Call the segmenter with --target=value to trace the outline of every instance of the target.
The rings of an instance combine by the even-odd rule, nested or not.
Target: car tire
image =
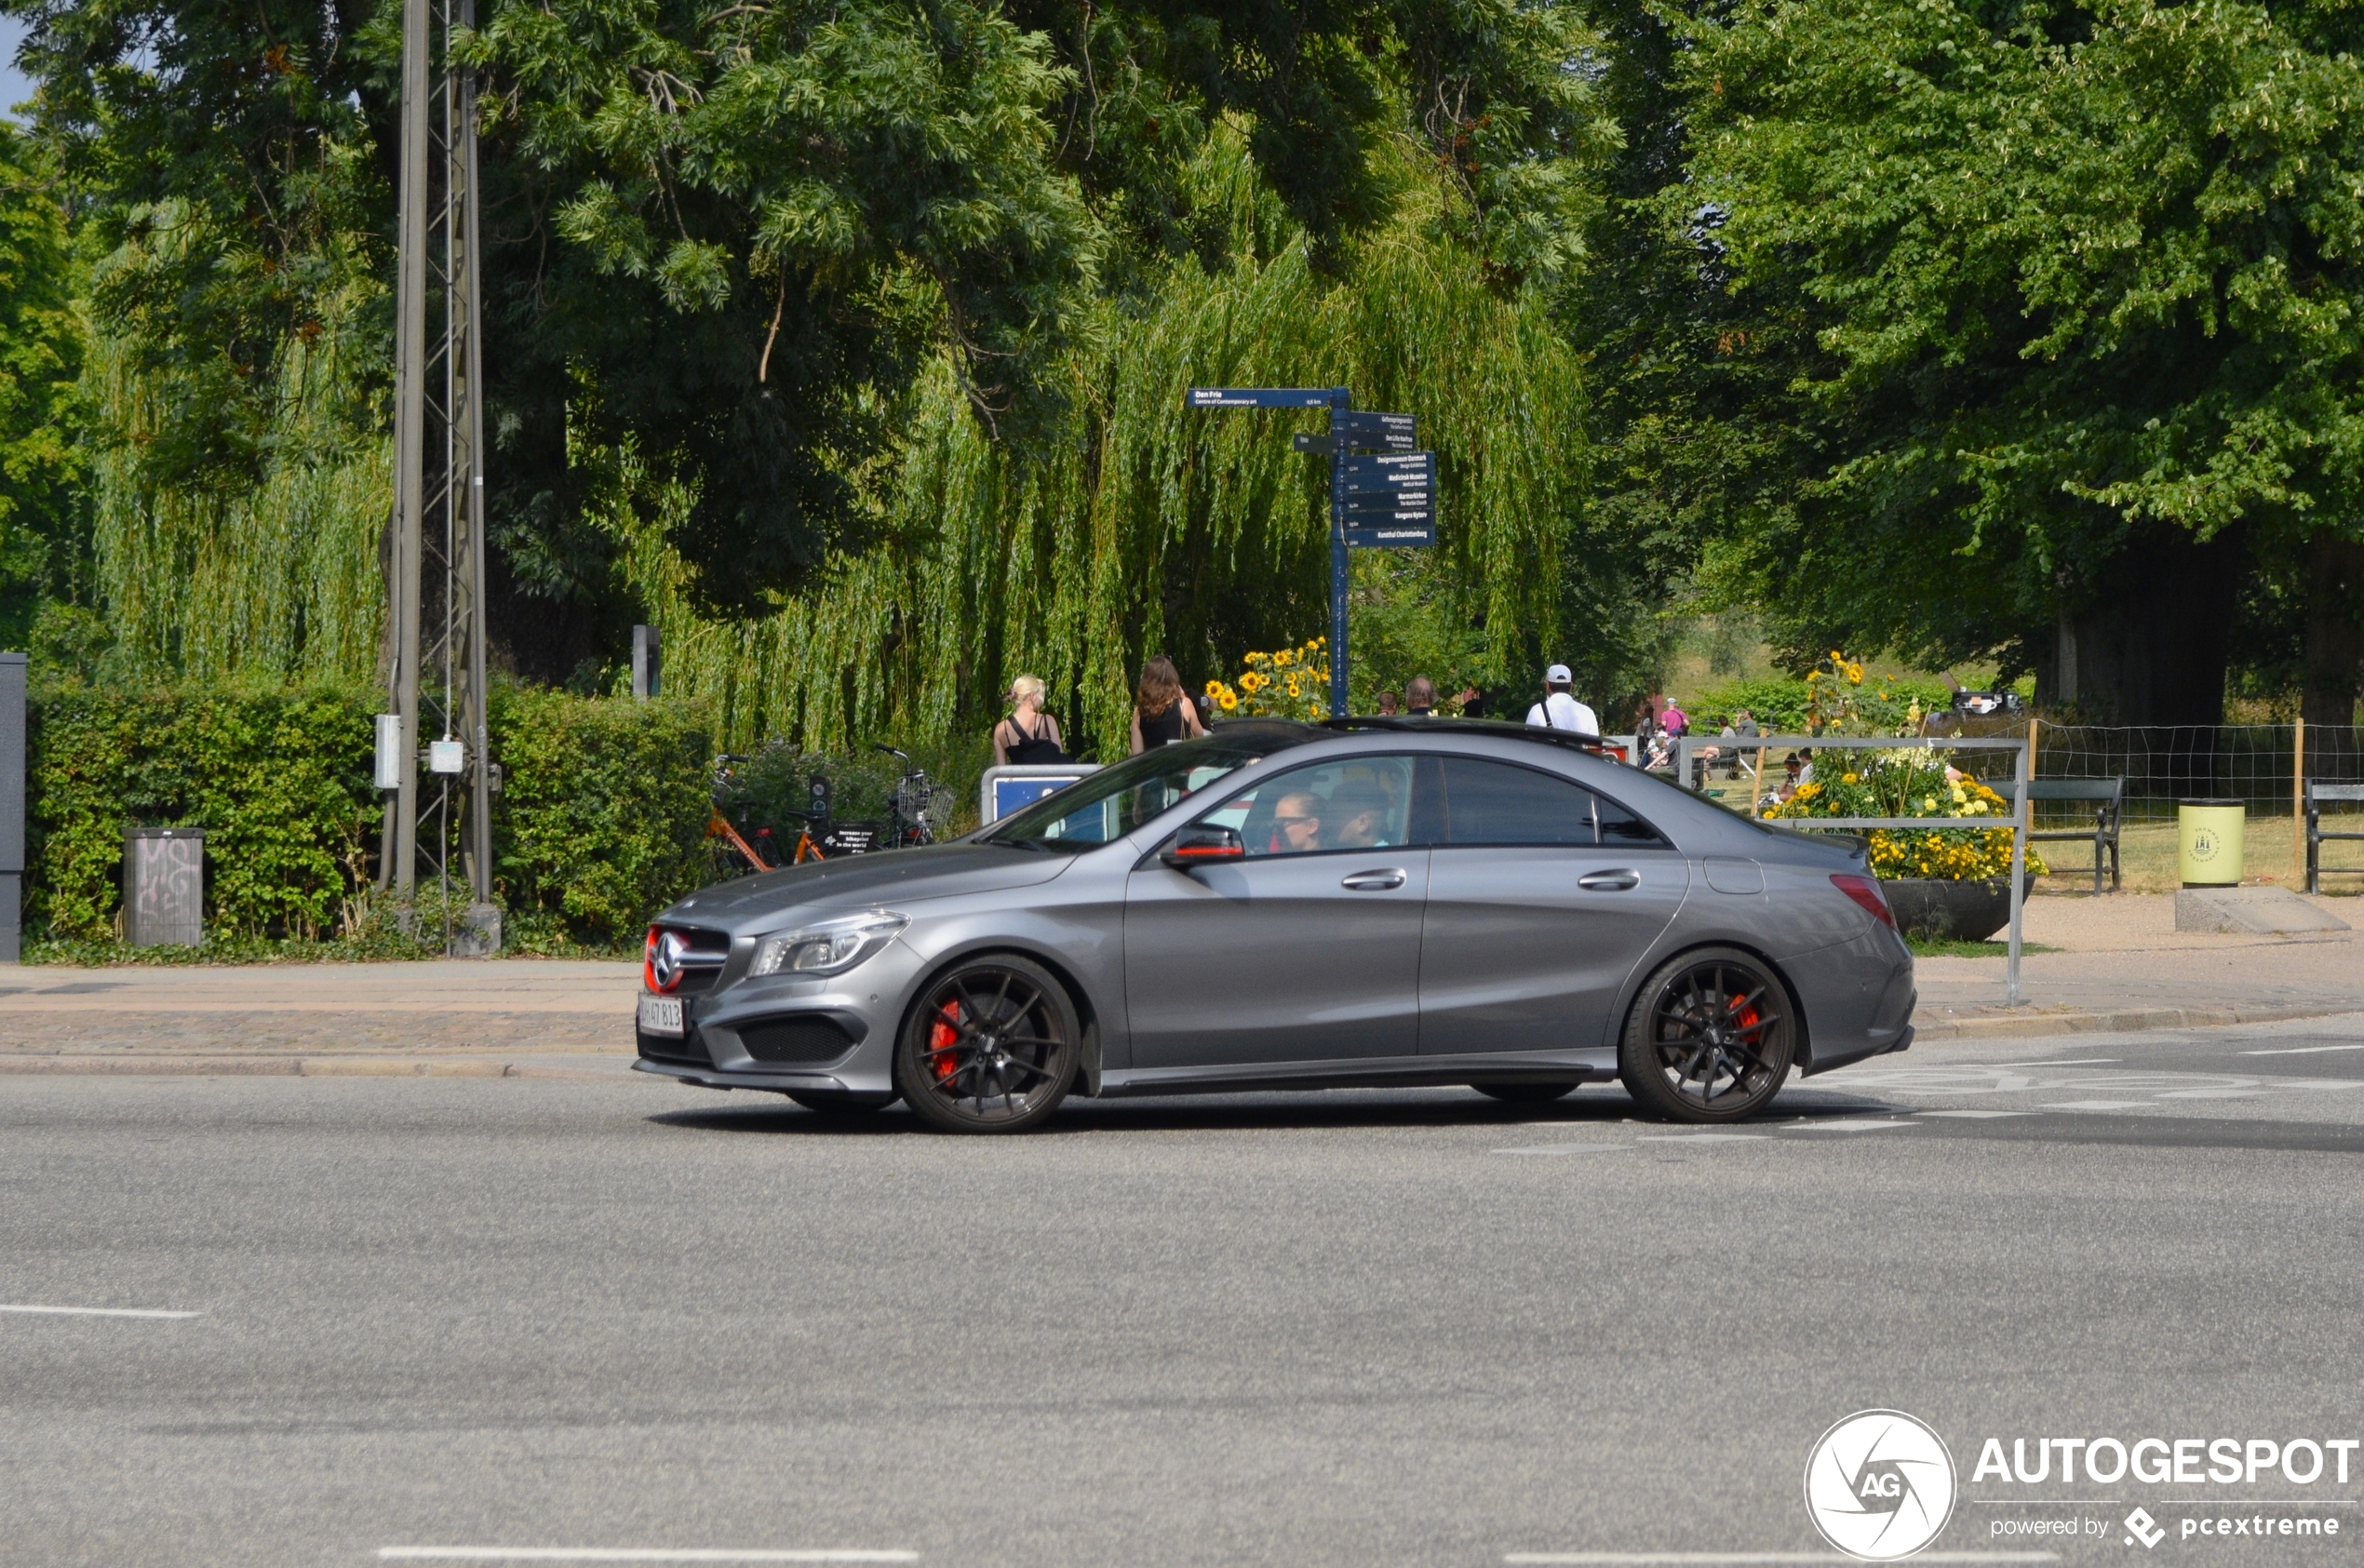
[[[846,1118],[863,1117],[881,1111],[893,1105],[899,1096],[894,1093],[865,1093],[838,1091],[798,1091],[786,1092],[787,1099],[806,1109],[824,1116]]]
[[[894,1061],[896,1083],[912,1112],[937,1131],[1002,1134],[1031,1130],[1054,1112],[1076,1079],[1082,1030],[1072,1001],[1062,985],[1041,966],[1015,955],[994,954],[965,960],[931,981],[907,1016],[898,1039]]]
[[[1483,1083],[1470,1085],[1475,1092],[1504,1103],[1514,1105],[1540,1105],[1559,1100],[1579,1087],[1579,1080],[1562,1083]]]
[[[1729,1122],[1754,1114],[1770,1102],[1787,1078],[1796,1047],[1797,1024],[1789,990],[1763,961],[1736,948],[1712,947],[1683,954],[1656,969],[1639,990],[1619,1050],[1620,1079],[1643,1109],[1671,1119],[1698,1123]]]

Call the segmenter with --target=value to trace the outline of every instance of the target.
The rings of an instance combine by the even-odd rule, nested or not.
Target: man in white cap
[[[1572,674],[1565,664],[1553,663],[1546,671],[1547,694],[1543,701],[1532,706],[1525,721],[1529,725],[1598,736],[1601,730],[1594,710],[1571,696]]]

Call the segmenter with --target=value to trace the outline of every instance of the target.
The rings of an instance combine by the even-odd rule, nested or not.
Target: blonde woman
[[[1070,760],[1064,749],[1063,739],[1056,718],[1041,710],[1047,684],[1038,677],[1024,674],[1013,681],[1005,699],[1013,704],[1013,714],[995,727],[993,738],[996,765],[1055,764]]]
[[[1201,736],[1207,732],[1191,700],[1185,693],[1173,663],[1165,655],[1156,655],[1145,663],[1136,693],[1136,704],[1131,726],[1131,754],[1137,755],[1147,749]]]

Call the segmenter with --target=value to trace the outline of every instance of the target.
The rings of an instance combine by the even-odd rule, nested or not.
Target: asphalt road
[[[2357,1338],[2364,1324],[2364,1017],[2203,1033],[1950,1044],[1790,1087],[1780,1117],[1713,1137],[1632,1119],[1620,1093],[1593,1089],[1538,1115],[1451,1091],[1074,1106],[1042,1136],[993,1142],[928,1136],[898,1112],[851,1132],[775,1101],[648,1081],[25,1078],[0,1080],[0,1304],[195,1313],[119,1318],[0,1311],[0,1565],[360,1565],[430,1548],[907,1552],[952,1565],[1488,1565],[1523,1554],[1823,1552],[1800,1497],[1807,1448],[1836,1419],[1870,1406],[1912,1412],[1947,1440],[1962,1498],[1934,1551],[2235,1563],[2347,1561],[2364,1532],[2364,1449],[2346,1482],[2158,1485],[1973,1480],[1984,1438],[2364,1439]],[[2180,1519],[2338,1517],[2335,1540],[2181,1538]],[[2128,1545],[2117,1521],[2139,1503],[2170,1531],[2155,1549]],[[2106,1533],[2028,1539],[1997,1524],[2071,1517]]]

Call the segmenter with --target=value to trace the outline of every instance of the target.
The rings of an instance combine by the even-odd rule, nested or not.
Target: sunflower
[[[1226,689],[1217,697],[1218,705],[1224,712],[1229,712],[1237,708],[1239,698],[1231,691]]]

